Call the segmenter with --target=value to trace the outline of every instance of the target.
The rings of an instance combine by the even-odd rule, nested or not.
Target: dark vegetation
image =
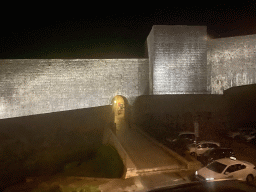
[[[0,154],[1,152],[0,161],[0,192],[5,188],[25,181],[27,177],[32,177],[49,176],[57,174],[63,174],[69,176],[97,177],[108,178],[118,178],[122,177],[124,167],[121,159],[117,151],[113,147],[105,145],[96,145],[93,147],[89,148],[87,137],[85,135],[75,131],[57,133],[58,131],[53,133],[47,139],[39,134],[35,134],[34,132],[23,127],[20,127],[19,129],[3,131],[0,132]]]

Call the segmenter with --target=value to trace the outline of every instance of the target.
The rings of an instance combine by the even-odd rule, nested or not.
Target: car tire
[[[254,179],[254,176],[250,174],[249,174],[246,179],[247,183],[252,183]]]

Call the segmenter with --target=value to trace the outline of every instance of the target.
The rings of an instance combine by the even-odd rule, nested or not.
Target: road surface
[[[186,165],[177,160],[177,159],[158,145],[157,145],[148,138],[143,135],[138,129],[135,125],[128,126],[128,124],[121,117],[116,123],[117,130],[116,134],[119,141],[128,154],[135,165],[137,170],[140,172],[147,171],[151,171],[158,170],[156,171],[173,170],[182,169],[186,167]]]

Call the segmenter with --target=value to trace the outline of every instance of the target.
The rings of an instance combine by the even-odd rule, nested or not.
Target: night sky
[[[187,4],[182,1],[175,6],[170,3],[159,8],[154,5],[148,5],[140,6],[130,3],[125,3],[113,5],[104,5],[97,2],[89,6],[69,3],[65,8],[61,7],[53,7],[50,5],[38,5],[33,8],[20,8],[17,4],[15,9],[8,9],[8,6],[2,7],[5,11],[1,13],[2,22],[0,41],[0,59],[66,59],[87,58],[91,59],[96,58],[147,58],[145,42],[147,37],[150,32],[153,25],[202,25],[207,26],[208,36],[212,38],[218,38],[235,36],[256,34],[256,8],[255,3],[239,2],[239,5],[217,4],[206,2],[207,6],[190,4]]]

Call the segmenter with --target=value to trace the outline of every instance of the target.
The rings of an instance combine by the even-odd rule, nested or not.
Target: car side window
[[[202,144],[201,147],[203,148],[207,148],[209,146],[206,144]]]
[[[209,144],[209,148],[216,148],[219,147],[215,144]]]
[[[232,165],[230,166],[229,166],[225,172],[227,173],[231,173],[237,170],[236,166],[237,167],[236,165]]]
[[[243,165],[240,164],[239,166],[240,170],[247,168],[245,167],[247,166]]]
[[[187,137],[187,135],[185,134],[181,135],[180,134],[180,139],[186,139]]]
[[[189,136],[188,134],[188,139],[194,139],[194,135],[190,134]]]

